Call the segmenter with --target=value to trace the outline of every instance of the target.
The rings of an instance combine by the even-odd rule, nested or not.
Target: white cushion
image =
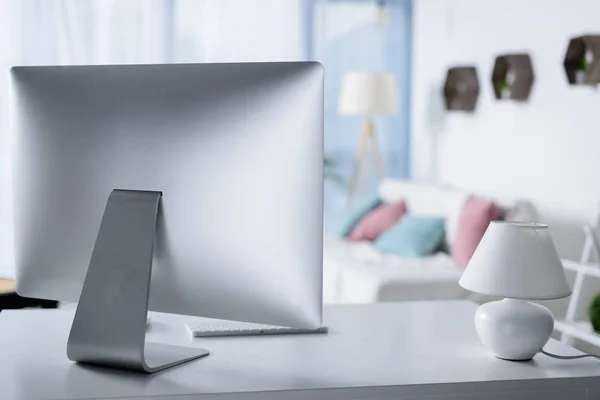
[[[420,258],[404,258],[396,255],[379,253],[369,242],[348,242],[336,237],[326,236],[324,246],[324,289],[323,298],[325,303],[367,303],[383,301],[446,300],[466,298],[468,293],[457,284],[463,270],[455,264],[449,255],[442,253]]]
[[[448,188],[416,184],[400,180],[386,179],[379,185],[379,194],[382,200],[387,203],[392,203],[402,200],[406,200],[407,208],[409,213],[427,216],[437,216],[445,219],[446,241],[448,244],[452,244],[457,233],[459,220],[463,205],[468,196],[467,192],[457,190]]]

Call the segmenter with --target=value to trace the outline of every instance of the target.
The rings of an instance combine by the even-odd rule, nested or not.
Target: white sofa
[[[474,296],[458,285],[458,281],[464,269],[454,263],[449,254],[441,252],[428,257],[418,258],[405,258],[389,254],[381,254],[368,242],[349,242],[339,237],[327,236],[324,243],[324,303],[365,303],[387,301],[441,300],[471,298],[477,300]],[[470,193],[453,189],[414,184],[405,181],[386,179],[379,185],[379,197],[387,203],[405,199],[410,213],[444,217],[446,224],[446,243],[452,243],[455,236],[462,207]],[[504,211],[505,219],[519,221],[540,221],[539,216],[532,204],[520,201],[508,206],[501,204]]]

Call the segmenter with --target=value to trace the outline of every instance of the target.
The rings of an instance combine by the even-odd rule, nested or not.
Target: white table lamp
[[[471,291],[487,295],[504,297],[503,300],[484,304],[479,307],[475,316],[475,326],[481,341],[499,358],[511,360],[529,360],[542,349],[549,339],[554,325],[552,313],[545,307],[524,300],[544,300],[561,298],[571,295],[571,289],[566,279],[564,270],[547,225],[536,223],[504,222],[491,222],[459,282],[462,287]]]
[[[367,116],[356,152],[354,165],[349,187],[348,201],[350,205],[358,186],[363,185],[368,172],[367,157],[368,147],[371,147],[372,154],[379,180],[384,175],[382,158],[376,136],[372,117],[379,115],[394,115],[398,113],[398,102],[396,78],[394,74],[359,71],[349,71],[344,75],[338,106],[338,114],[349,116]]]

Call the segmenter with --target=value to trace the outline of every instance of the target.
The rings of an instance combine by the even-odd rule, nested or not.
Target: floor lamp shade
[[[385,115],[394,115],[398,113],[398,105],[397,84],[395,75],[390,73],[380,73],[361,71],[349,71],[344,76],[338,106],[338,113],[341,115],[360,115],[364,116]]]
[[[361,71],[349,71],[344,76],[338,104],[338,114],[348,116],[366,116],[365,120],[357,149],[348,192],[348,205],[351,205],[355,192],[364,186],[368,172],[367,157],[371,153],[377,174],[378,179],[383,178],[384,174],[383,158],[378,143],[375,131],[375,127],[372,117],[379,115],[394,115],[398,113],[398,105],[397,84],[395,75],[390,73],[381,73]]]
[[[462,287],[471,291],[488,295],[528,300],[541,300],[561,298],[571,295],[571,289],[566,279],[564,270],[547,225],[535,223],[499,222],[491,222],[459,282]]]

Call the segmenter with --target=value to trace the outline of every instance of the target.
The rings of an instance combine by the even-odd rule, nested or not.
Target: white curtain
[[[18,44],[21,40],[18,35],[16,17],[18,11],[16,2],[0,1],[0,73],[2,77],[0,81],[0,196],[0,276],[12,277],[13,273],[13,247],[11,199],[10,185],[11,181],[10,162],[10,153],[8,137],[8,75],[9,67],[17,62]]]
[[[0,277],[14,277],[10,156],[8,133],[8,70],[11,65],[123,64],[132,63],[203,62],[276,61],[304,60],[308,57],[309,28],[305,13],[310,0],[60,0],[2,0],[0,4],[0,72],[4,78],[0,82]]]
[[[176,61],[185,62],[195,61],[199,58],[206,62],[260,61],[289,61],[306,59],[308,55],[307,43],[309,29],[305,15],[310,2],[301,0],[178,0],[175,5],[174,56]]]

